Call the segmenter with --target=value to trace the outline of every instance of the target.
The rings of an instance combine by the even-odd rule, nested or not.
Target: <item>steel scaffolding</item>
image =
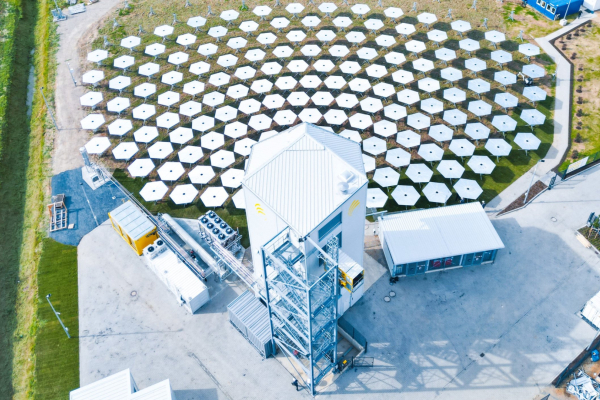
[[[329,241],[326,252],[309,238],[301,238],[295,246],[290,236],[290,229],[286,228],[262,247],[263,269],[266,301],[270,317],[273,340],[287,356],[295,359],[302,372],[301,378],[314,396],[319,383],[337,364],[337,302],[339,287],[338,281],[337,254],[338,250],[337,237]]]

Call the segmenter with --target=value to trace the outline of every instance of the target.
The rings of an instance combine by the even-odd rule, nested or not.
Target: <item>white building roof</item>
[[[129,369],[122,371],[70,392],[70,400],[176,400],[168,379],[134,393],[136,386]]]
[[[600,292],[599,292],[587,302],[581,312],[582,316],[593,325],[598,329],[600,329]]]
[[[163,381],[139,391],[130,395],[129,400],[176,400],[171,387],[169,379]]]
[[[90,384],[70,392],[70,400],[118,400],[129,399],[134,389],[135,385],[129,369],[114,374]]]
[[[115,209],[109,212],[109,214],[113,221],[118,224],[125,233],[131,237],[134,241],[146,235],[156,227],[154,225],[150,220],[143,212],[130,201],[127,201]]]
[[[302,123],[254,145],[248,163],[244,180],[244,187],[256,195],[295,231],[301,235],[308,234],[367,182],[359,144],[311,124]],[[343,181],[342,174],[350,171],[354,177],[349,181],[349,189],[344,194],[339,190],[338,184]]]
[[[388,215],[379,218],[381,231],[395,265],[492,250],[504,248],[504,245],[479,202],[462,204]]]

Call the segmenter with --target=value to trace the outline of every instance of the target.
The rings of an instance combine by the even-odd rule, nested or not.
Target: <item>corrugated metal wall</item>
[[[259,352],[265,359],[275,353],[272,342],[269,317],[267,308],[250,292],[246,291],[228,305],[228,310],[230,321]]]

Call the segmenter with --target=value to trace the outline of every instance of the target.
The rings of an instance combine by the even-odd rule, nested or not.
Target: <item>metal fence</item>
[[[567,378],[573,374],[576,370],[587,358],[591,356],[591,352],[596,349],[600,346],[600,336],[598,332],[590,344],[552,381],[552,385],[558,387],[565,378]]]
[[[374,358],[372,357],[353,357],[352,362],[352,368],[369,367],[373,367],[374,363]]]
[[[358,331],[347,321],[341,316],[338,320],[338,325],[360,345],[364,348],[364,351],[366,354],[367,350],[368,343],[365,337]]]
[[[558,170],[558,174],[563,180],[592,166],[600,161],[600,151],[599,151],[570,164],[570,165],[562,170]]]

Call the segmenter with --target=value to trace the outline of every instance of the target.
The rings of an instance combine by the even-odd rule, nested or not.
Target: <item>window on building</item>
[[[334,217],[318,231],[319,241],[321,241],[330,233],[342,223],[342,213],[339,213]]]
[[[489,262],[493,261],[493,257],[495,252],[495,250],[491,251],[488,251],[484,252],[482,258],[482,262]]]
[[[542,7],[545,7],[546,6],[546,2],[542,0],[537,0],[537,4]]]
[[[456,256],[452,257],[447,257],[444,261],[444,268],[452,267],[461,265],[460,264],[461,258],[461,256]]]
[[[339,232],[336,236],[338,240],[338,248],[341,249],[342,247],[342,232]],[[329,248],[328,244],[323,244],[325,245],[322,245],[323,250],[327,253],[329,253]],[[324,265],[324,260],[321,258],[319,258],[319,264],[320,266]]]
[[[394,276],[400,275],[404,275],[406,272],[405,270],[406,264],[395,265],[395,271]]]

